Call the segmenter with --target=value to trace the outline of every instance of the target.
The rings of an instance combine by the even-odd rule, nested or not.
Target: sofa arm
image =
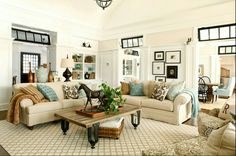
[[[186,93],[182,93],[180,94],[175,98],[174,103],[175,106],[180,105],[186,104],[190,102],[191,98],[192,97],[188,94]]]
[[[21,100],[20,104],[21,108],[25,108],[24,109],[29,106],[32,106],[33,105],[33,101],[30,99],[24,99],[22,100]]]

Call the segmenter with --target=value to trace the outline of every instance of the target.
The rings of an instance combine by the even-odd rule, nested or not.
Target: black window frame
[[[16,38],[14,38],[15,41],[19,41],[32,43],[41,44],[48,45],[52,44],[50,42],[50,35],[45,33],[40,33],[32,31],[28,31],[20,29],[12,28],[12,31],[16,31]],[[19,31],[24,32],[25,36],[25,39],[19,39],[18,31],[19,33]],[[33,41],[31,40],[27,40],[27,33],[32,33],[33,35]],[[35,40],[35,35],[37,35],[35,34],[40,35],[41,40],[40,42]],[[48,40],[48,42],[43,42],[42,37],[43,36],[47,36]]]
[[[236,52],[233,52],[233,48],[234,46],[236,50],[236,45],[226,45],[224,46],[218,46],[218,55],[229,55],[234,54],[235,56]],[[231,47],[231,53],[228,53],[226,52],[226,48],[229,48],[227,47]],[[221,51],[219,50],[224,49],[224,53],[219,52]]]
[[[198,28],[198,40],[201,41],[207,41],[220,40],[231,39],[235,39],[236,37],[236,36],[232,37],[231,34],[231,26],[236,26],[236,23],[231,23],[233,24],[228,24],[213,26]],[[220,28],[224,28],[222,27],[228,27],[229,29],[229,37],[222,37],[221,39],[220,34]],[[210,30],[211,30],[214,29],[218,29],[218,38],[214,39],[210,39]],[[208,32],[208,39],[201,39],[201,33],[199,33],[203,30],[207,30]]]
[[[132,48],[139,47],[143,45],[143,41],[141,45],[139,42],[139,38],[140,40],[142,38],[143,40],[143,36],[141,35],[142,36],[138,36],[126,38],[122,38],[121,41],[121,47],[124,48]],[[129,40],[133,41],[132,42],[132,44],[133,45],[129,46]],[[127,46],[123,46],[125,45],[123,44],[125,40],[127,42]],[[134,40],[137,40],[137,45],[134,45]]]

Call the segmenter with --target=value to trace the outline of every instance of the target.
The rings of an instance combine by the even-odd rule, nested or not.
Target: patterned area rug
[[[125,120],[125,126],[119,140],[106,138],[100,138],[98,143],[96,145],[95,149],[91,149],[91,147],[87,139],[87,133],[86,129],[73,124],[71,124],[66,136],[63,135],[60,127],[60,123],[50,123],[38,125],[34,127],[34,130],[30,130],[21,124],[16,126],[4,120],[0,121],[0,140],[1,144],[6,150],[10,155],[141,155],[142,150],[150,148],[154,148],[159,145],[166,145],[181,141],[182,140],[189,139],[198,135],[197,128],[192,126],[181,124],[183,125],[178,126],[143,118],[141,119],[141,123],[136,131],[130,122],[130,118],[126,117]]]

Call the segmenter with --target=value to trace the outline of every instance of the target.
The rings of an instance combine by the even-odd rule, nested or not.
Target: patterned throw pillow
[[[130,95],[135,96],[143,96],[144,95],[143,92],[143,83],[138,83],[130,82]]]
[[[58,98],[55,92],[51,87],[44,85],[38,84],[37,87],[40,92],[50,101],[57,101],[58,99]]]
[[[235,112],[235,103],[229,104],[231,103],[226,102],[221,109],[218,115],[219,118],[226,119],[231,119],[232,117],[230,114],[230,112]]]
[[[21,87],[20,89],[23,93],[28,94],[34,96],[34,97],[38,103],[44,99],[44,95],[34,86],[33,85],[29,85],[26,87]]]
[[[79,89],[77,85],[70,86],[66,85],[63,85],[64,97],[66,99],[78,99],[79,98],[78,89]]]
[[[178,83],[170,87],[166,97],[168,97],[166,98],[172,101],[174,101],[175,97],[184,89],[185,85],[185,81]]]
[[[198,117],[197,123],[198,127],[198,131],[201,136],[203,136],[208,137],[211,133],[212,131],[217,129],[229,123],[231,121],[229,120],[223,120],[214,116],[211,116],[205,113],[201,112],[199,112]]]
[[[151,98],[152,98],[162,101],[164,100],[167,94],[168,90],[167,85],[164,83],[156,83],[153,90]]]
[[[121,85],[121,89],[122,95],[129,95],[130,93],[130,87],[129,83],[121,82],[120,81]]]

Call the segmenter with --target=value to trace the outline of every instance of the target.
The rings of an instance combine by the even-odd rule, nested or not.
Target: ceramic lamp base
[[[63,72],[63,76],[64,76],[66,80],[63,82],[70,81],[70,76],[71,78],[72,74],[68,68],[67,67],[64,73]]]

